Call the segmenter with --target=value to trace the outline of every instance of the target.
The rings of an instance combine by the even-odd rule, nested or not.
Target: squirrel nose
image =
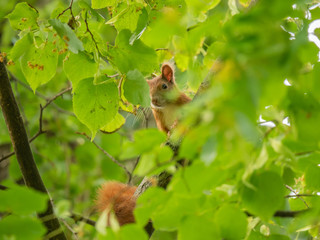
[[[158,99],[152,98],[152,103],[155,105],[157,105],[158,101],[156,100]]]

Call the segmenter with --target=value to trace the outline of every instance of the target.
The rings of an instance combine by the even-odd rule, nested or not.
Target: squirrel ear
[[[174,82],[173,75],[173,71],[172,67],[168,64],[163,64],[162,67],[162,78],[166,79],[169,82]]]

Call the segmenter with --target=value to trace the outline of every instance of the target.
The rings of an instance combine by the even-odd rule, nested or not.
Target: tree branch
[[[88,218],[86,218],[78,214],[74,213],[72,213],[70,217],[71,218],[76,222],[80,222],[79,221],[87,223],[87,224],[92,226],[95,227],[96,223],[95,221]]]
[[[292,195],[286,195],[285,198],[289,198],[302,197],[320,197],[320,195],[312,194],[296,194]]]
[[[25,184],[29,187],[44,193],[48,195],[48,204],[45,212],[37,213],[39,218],[43,223],[47,229],[47,237],[50,239],[57,239],[66,240],[66,237],[56,216],[53,210],[53,204],[36,166],[30,146],[28,138],[18,106],[15,99],[4,63],[0,61],[0,103],[5,120],[19,165]]]
[[[49,98],[48,98],[39,92],[37,91],[33,92],[33,91],[29,85],[16,78],[11,72],[9,72],[10,80],[18,83],[22,86],[28,90],[33,93],[40,98],[44,99],[44,100],[48,101],[51,99]],[[59,106],[54,103],[50,104],[57,109],[57,111],[73,116],[75,116],[74,113],[71,112],[63,109],[59,107]]]
[[[165,51],[169,51],[169,49],[167,48],[156,48],[155,51],[161,51],[161,50]]]
[[[304,213],[305,213],[311,209],[304,209],[306,210],[292,211],[276,211],[273,216],[274,217],[288,218],[292,218]],[[245,210],[245,214],[248,216],[254,216],[254,215],[246,211]]]
[[[86,26],[86,32],[87,32],[89,33],[91,37],[93,42],[94,42],[95,45],[99,55],[101,55],[98,45],[91,31],[90,31],[87,19],[87,15],[88,11],[86,11],[85,15],[85,19],[84,19]]]
[[[310,209],[305,209],[307,210],[293,211],[277,211],[274,215],[274,217],[291,218],[296,217],[298,215],[306,212]]]
[[[0,185],[0,190],[7,190],[8,188],[6,186],[2,185]]]
[[[68,10],[70,10],[70,13],[73,19],[74,19],[74,16],[72,10],[73,0],[71,0],[70,5],[57,16],[57,19],[61,16]]]
[[[128,182],[131,182],[132,176],[131,172],[121,163],[117,160],[110,154],[107,152],[101,147],[93,140],[92,142],[91,139],[86,133],[80,133],[78,132],[76,133],[84,136],[96,146],[99,150],[103,152],[104,156],[105,155],[109,158],[116,164],[122,168],[123,168],[126,173],[128,177]]]
[[[71,91],[72,89],[72,87],[66,88],[68,89],[63,90],[54,96],[49,99],[47,99],[47,103],[42,107],[41,103],[40,106],[39,123],[39,129],[37,133],[27,141],[30,143],[36,139],[37,137],[46,132],[42,128],[42,118],[44,109],[50,105],[53,101],[67,92]],[[12,152],[4,156],[0,159],[0,163],[1,162],[10,157],[14,155],[15,153],[16,152]]]
[[[302,197],[297,195],[296,191],[288,185],[285,185],[285,187],[291,191],[294,195],[295,196],[297,197],[305,204],[308,209],[310,207],[308,205]]]

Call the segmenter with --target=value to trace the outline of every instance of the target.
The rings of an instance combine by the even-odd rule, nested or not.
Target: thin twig
[[[63,90],[54,96],[47,100],[47,103],[42,107],[41,103],[40,106],[39,123],[39,129],[37,133],[32,137],[28,140],[29,142],[30,143],[36,139],[37,137],[46,132],[47,131],[44,131],[42,127],[43,123],[42,118],[44,109],[50,105],[53,101],[67,92],[71,91],[72,89],[72,87],[70,87],[64,90]],[[15,153],[16,152],[12,152],[8,154],[4,156],[0,159],[0,163],[1,162],[10,157],[14,155]]]
[[[132,176],[131,172],[121,163],[117,160],[111,155],[107,152],[101,147],[93,140],[91,141],[91,138],[85,133],[76,132],[77,134],[82,135],[84,136],[96,146],[99,150],[103,152],[103,154],[107,156],[109,158],[116,164],[120,167],[123,168],[126,173],[128,177],[128,182],[131,182]]]
[[[124,77],[121,77],[118,85],[118,91],[121,102],[122,100],[122,91],[121,93],[122,85]]]
[[[161,51],[159,50],[168,51],[170,50],[167,48],[158,48],[154,50],[157,51]]]
[[[95,45],[98,52],[99,56],[101,55],[98,45],[91,31],[90,31],[87,19],[88,18],[87,14],[88,12],[86,11],[85,15],[85,19],[84,19],[86,26],[86,33],[87,31],[90,35]]]
[[[300,196],[299,197],[295,190],[288,185],[285,185],[285,187],[291,191],[294,195],[292,196],[295,196],[299,198],[306,206],[308,209],[309,207],[307,203],[306,203],[304,199]]]
[[[48,100],[47,99],[47,103],[44,105],[43,109],[45,108],[52,102],[56,99],[61,96],[67,92],[71,91],[72,89],[72,87],[68,87],[67,89],[63,90]]]
[[[304,151],[306,152],[301,152],[295,153],[295,156],[300,156],[310,154],[316,152],[314,151]]]
[[[72,213],[70,217],[70,218],[74,219],[75,222],[78,222],[79,221],[87,223],[87,224],[92,226],[95,227],[96,223],[95,221],[88,218],[86,218],[78,214]]]
[[[45,96],[37,91],[33,92],[33,91],[30,86],[18,79],[10,72],[9,71],[10,79],[10,80],[14,81],[18,83],[25,88],[31,92],[32,92],[37,96],[47,101],[50,99]],[[57,105],[54,103],[52,103],[52,107],[53,105],[59,112],[67,114],[73,116],[75,116],[72,112],[65,110],[61,108]]]
[[[73,0],[71,0],[69,7],[62,11],[57,17],[57,19],[61,16],[68,10],[70,10],[70,13],[73,19],[74,19],[74,16],[72,10]]]
[[[306,210],[292,211],[276,211],[273,216],[276,217],[289,218],[289,217],[291,218],[296,217],[296,216],[306,212],[311,210],[309,209],[304,209]],[[243,212],[248,216],[255,216],[247,211]]]
[[[137,166],[140,160],[140,157],[142,156],[139,155],[136,160],[133,167],[131,173],[131,177],[133,174],[133,173]],[[131,180],[127,182],[129,183],[127,184],[131,185],[132,177],[128,180]]]
[[[109,75],[105,74],[106,77],[110,78],[114,78],[120,75],[118,72],[117,74],[111,75]]]
[[[285,198],[289,198],[300,197],[320,197],[320,195],[312,194],[296,194],[292,195],[286,195]]]
[[[74,236],[75,239],[78,240],[79,240],[79,239],[76,232],[72,229],[72,228],[64,219],[60,218],[60,222],[61,220],[62,222],[67,228]]]

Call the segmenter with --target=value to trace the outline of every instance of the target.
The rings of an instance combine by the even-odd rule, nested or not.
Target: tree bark
[[[43,223],[47,229],[47,234],[45,239],[54,239],[65,240],[67,239],[56,216],[55,215],[53,209],[53,204],[42,180],[34,160],[32,152],[29,143],[28,138],[21,115],[12,90],[4,62],[0,62],[0,103],[5,120],[19,165],[24,181],[27,186],[44,193],[48,195],[49,201],[45,212],[37,213],[38,217]]]

